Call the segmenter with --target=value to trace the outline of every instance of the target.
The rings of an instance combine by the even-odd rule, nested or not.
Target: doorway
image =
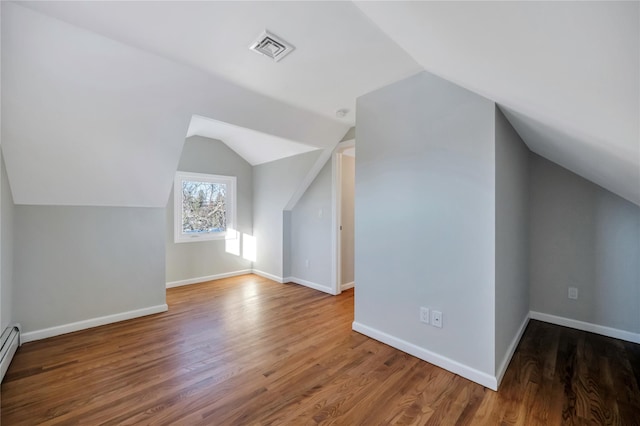
[[[333,199],[334,246],[334,262],[335,267],[334,284],[334,294],[338,294],[342,291],[355,286],[354,253],[355,230],[354,217],[355,185],[355,140],[350,140],[339,144],[333,156]]]

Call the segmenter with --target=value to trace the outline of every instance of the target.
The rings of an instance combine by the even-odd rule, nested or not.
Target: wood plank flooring
[[[19,349],[2,384],[1,425],[69,424],[285,425],[326,424],[361,425],[395,424],[566,425],[593,424],[640,425],[640,345],[538,322],[531,321],[497,393],[352,331],[353,309],[353,289],[335,297],[293,284],[282,285],[254,275],[244,276],[167,290],[168,312],[26,344]]]

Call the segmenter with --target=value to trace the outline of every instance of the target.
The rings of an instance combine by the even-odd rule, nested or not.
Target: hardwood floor
[[[208,283],[170,289],[167,293],[169,312],[26,344],[18,350],[2,385],[2,425],[68,424],[107,425],[143,424],[218,425],[282,424],[287,425],[320,424],[367,425],[388,424],[517,424],[522,425],[597,424],[640,425],[640,345],[538,322],[531,321],[497,393],[350,330],[353,317],[353,289],[335,297],[293,284],[281,285],[252,274]]]

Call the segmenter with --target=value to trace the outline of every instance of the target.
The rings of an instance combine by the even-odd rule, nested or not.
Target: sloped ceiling
[[[368,20],[353,3],[345,1],[134,1],[48,1],[20,3],[33,9],[121,42],[197,68],[254,91],[335,120],[337,109],[347,108],[351,111],[340,122],[353,125],[355,121],[355,99],[359,96],[421,71],[422,67]],[[266,28],[295,46],[295,51],[278,63],[249,50],[249,46]]]
[[[2,3],[2,147],[15,204],[98,206],[165,207],[192,115],[209,117],[260,133],[320,148],[336,144],[348,129],[348,125],[261,95],[219,78],[49,17],[12,3]]]
[[[187,138],[196,135],[221,141],[253,166],[319,149],[318,147],[307,145],[290,140],[256,131],[243,127],[233,125],[205,117],[194,115],[191,119],[187,133]]]
[[[625,198],[640,206],[640,2],[356,2],[359,8],[428,71],[496,101],[530,149]]]
[[[12,189],[17,203],[137,205],[165,205],[161,195],[169,193],[171,168],[176,166],[182,139],[194,114],[311,146],[326,147],[335,142],[354,121],[354,98],[424,69],[496,101],[531,149],[640,206],[640,3],[634,2],[300,2],[24,2],[20,6],[3,3],[3,26],[9,20],[9,41],[3,28],[3,142]],[[295,45],[297,50],[277,64],[246,49],[265,27]],[[149,175],[139,184],[168,181],[146,200],[138,191],[125,195],[132,178]],[[69,25],[33,12],[28,16],[23,5],[73,25]],[[335,110],[346,107],[352,110],[344,119],[335,118]],[[89,176],[85,170],[102,172],[100,177]],[[17,15],[7,9],[22,9]],[[76,190],[61,190],[74,184]],[[152,165],[135,168],[144,162]]]

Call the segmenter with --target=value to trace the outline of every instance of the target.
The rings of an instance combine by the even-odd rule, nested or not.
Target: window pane
[[[218,232],[225,232],[227,224],[226,215],[226,204],[227,184],[182,180],[182,232],[185,234]]]

